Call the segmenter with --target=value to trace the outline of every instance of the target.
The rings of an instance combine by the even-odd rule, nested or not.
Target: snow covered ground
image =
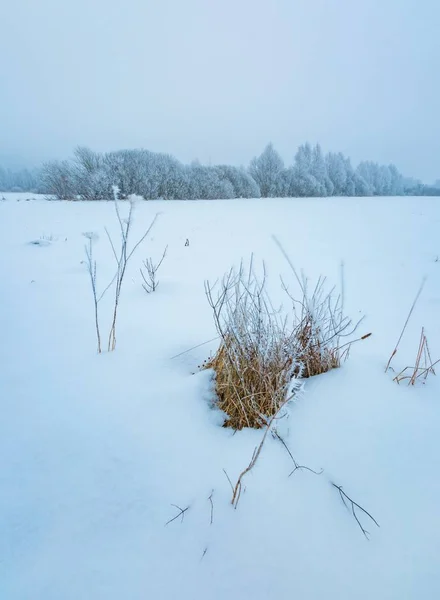
[[[30,192],[0,192],[0,202],[5,201],[27,201],[39,199],[41,200],[45,198],[45,196],[37,194]]]
[[[396,369],[414,363],[421,327],[425,326],[434,360],[440,357],[440,204],[436,198],[354,198],[176,202],[145,202],[136,206],[133,241],[141,234],[156,213],[160,212],[158,223],[132,259],[121,299],[116,352],[96,355],[91,291],[84,262],[84,232],[96,232],[101,237],[95,246],[99,288],[113,275],[114,262],[103,227],[117,234],[113,203],[25,202],[15,194],[3,194],[6,200],[0,203],[0,598],[7,600],[234,599],[436,599],[440,597],[440,377],[433,377],[416,389],[396,384],[384,369],[424,275],[428,279],[393,364]],[[236,510],[230,505],[231,490],[223,468],[233,481],[249,462],[262,431],[232,432],[219,426],[221,416],[210,408],[213,386],[209,372],[197,373],[197,366],[216,346],[216,341],[173,359],[179,353],[216,336],[202,282],[215,279],[254,251],[256,261],[265,260],[274,301],[283,301],[278,275],[292,283],[292,276],[271,235],[279,237],[296,267],[312,278],[326,274],[330,284],[338,284],[341,259],[345,265],[345,306],[350,317],[366,316],[359,333],[373,332],[372,337],[354,346],[344,368],[306,382],[304,392],[278,427],[296,460],[324,473],[319,476],[300,470],[289,478],[293,462],[279,441],[269,438],[256,466],[244,481],[246,489]],[[168,243],[168,253],[160,272],[158,291],[148,296],[142,288],[139,268],[146,257],[159,258]],[[368,542],[331,482],[342,485],[345,492],[374,516],[380,528],[359,512],[360,519],[371,535]],[[102,303],[102,330],[109,331],[110,305]],[[165,525],[179,511],[172,504],[188,509],[183,517]]]

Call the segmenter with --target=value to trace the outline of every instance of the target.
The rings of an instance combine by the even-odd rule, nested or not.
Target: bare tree
[[[53,161],[44,164],[42,168],[41,177],[41,186],[48,195],[54,196],[60,200],[76,200],[77,192],[75,188],[72,165],[67,161]]]
[[[266,146],[263,152],[259,157],[255,157],[251,162],[249,168],[249,172],[252,177],[260,187],[262,197],[276,197],[280,191],[280,177],[284,168],[284,164],[282,159],[271,143]]]

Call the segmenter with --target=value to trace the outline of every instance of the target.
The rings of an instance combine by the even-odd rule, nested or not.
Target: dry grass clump
[[[325,373],[341,366],[341,362],[348,357],[350,347],[354,340],[343,344],[342,340],[352,335],[362,320],[354,325],[350,319],[344,315],[343,300],[342,293],[335,296],[335,287],[326,293],[325,286],[326,278],[320,277],[312,293],[309,292],[308,281],[304,276],[298,279],[302,296],[300,301],[294,299],[283,281],[283,288],[292,300],[293,318],[293,327],[290,338],[290,344],[297,363],[302,366],[302,377],[306,378]],[[372,334],[368,334],[358,339],[365,339]]]
[[[422,328],[417,354],[414,366],[408,366],[401,371],[393,380],[400,384],[403,381],[407,380],[409,385],[415,385],[419,380],[423,380],[425,382],[429,374],[437,375],[434,368],[440,361],[440,360],[433,362],[431,356],[424,328]]]
[[[431,357],[427,338],[424,327],[422,327],[418,349],[414,366],[407,366],[395,376],[393,380],[399,384],[403,381],[408,381],[408,385],[414,385],[421,380],[424,384],[429,374],[436,375],[434,367],[440,363],[440,359],[434,362]],[[391,366],[393,359],[397,353],[400,343],[403,337],[413,312],[422,292],[427,279],[424,278],[413,302],[395,347],[389,359],[385,369],[386,373],[389,369],[394,370]]]
[[[288,397],[293,397],[300,387],[302,379],[326,372],[340,366],[342,357],[347,357],[351,342],[341,346],[340,341],[342,337],[353,333],[350,320],[343,316],[343,304],[340,296],[333,301],[333,289],[329,294],[324,292],[325,279],[320,279],[312,294],[308,296],[307,281],[303,280],[301,289],[303,296],[300,302],[293,300],[293,322],[274,310],[265,290],[265,273],[261,284],[254,273],[252,261],[247,275],[242,264],[237,273],[232,268],[222,280],[215,299],[213,291],[215,286],[205,283],[205,291],[213,312],[215,322],[221,341],[218,351],[212,359],[204,363],[203,368],[211,368],[215,371],[216,381],[217,405],[228,417],[224,426],[239,429],[246,427],[260,428],[266,426],[269,419],[278,413]]]
[[[206,281],[205,288],[208,299],[213,310],[216,326],[221,339],[220,346],[215,356],[205,364],[205,368],[213,368],[216,375],[216,389],[219,408],[229,417],[224,426],[240,429],[247,427],[260,428],[267,424],[267,417],[276,414],[285,401],[287,393],[296,383],[293,379],[294,370],[298,368],[288,350],[288,338],[284,324],[272,308],[265,291],[265,276],[260,284],[252,271],[252,263],[247,277],[242,265],[237,273],[232,269],[222,280],[218,296],[214,299],[212,287]]]

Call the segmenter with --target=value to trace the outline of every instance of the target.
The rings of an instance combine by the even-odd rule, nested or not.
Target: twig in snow
[[[356,513],[356,508],[361,511],[371,519],[375,525],[379,528],[380,526],[373,516],[361,506],[350,498],[343,490],[341,486],[336,485],[335,483],[331,482],[331,485],[338,490],[341,498],[348,511],[349,509],[346,500],[351,504],[351,511],[359,527],[368,541],[370,534],[362,525]]]
[[[88,240],[88,245],[85,246],[85,251],[87,260],[86,264],[90,279],[92,289],[94,304],[95,327],[97,339],[97,351],[99,355],[102,351],[101,344],[101,339],[99,321],[98,304],[105,292],[98,298],[97,295],[97,264],[93,257],[93,243],[96,238],[92,232],[88,232],[83,234]]]
[[[212,342],[217,340],[221,338],[221,336],[216,336],[216,337],[212,339],[197,345],[176,355],[170,358],[172,359],[169,360],[172,360],[181,356],[192,351],[193,350]]]
[[[289,477],[294,474],[298,470],[306,470],[316,475],[321,475],[324,471],[322,467],[320,471],[316,471],[309,467],[302,465],[298,464],[284,440],[276,431],[273,431],[273,435],[280,441],[285,448],[293,462],[295,468],[291,472],[288,476]]]
[[[253,454],[252,458],[248,466],[243,470],[239,476],[236,484],[234,488],[233,495],[231,502],[236,510],[241,495],[242,487],[242,480],[245,475],[252,470],[256,463],[263,447],[268,433],[270,430],[273,423],[281,409],[291,400],[294,394],[293,394],[289,397],[288,397],[278,409],[276,413],[272,415],[268,422],[262,439],[258,447],[255,448]]]
[[[211,506],[210,517],[210,525],[214,524],[213,523],[214,509],[213,500],[214,488],[208,498],[208,502],[209,501]]]
[[[173,504],[170,505],[178,509],[179,513],[174,517],[165,523],[165,527],[166,526],[180,517],[181,517],[181,523],[183,523],[184,518],[186,511],[188,511],[190,507],[189,505],[184,509],[183,509],[177,505]]]
[[[157,264],[154,264],[152,259],[148,258],[147,260],[143,261],[144,266],[147,272],[147,277],[141,267],[140,272],[144,282],[142,286],[147,293],[155,292],[159,284],[159,281],[157,281],[156,276],[157,272],[166,256],[168,246],[166,246],[161,259]]]
[[[223,471],[224,472],[227,479],[231,487],[232,492],[234,493],[234,487],[228,474],[224,468]]]

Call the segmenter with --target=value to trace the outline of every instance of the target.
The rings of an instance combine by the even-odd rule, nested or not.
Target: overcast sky
[[[134,147],[172,153],[185,162],[198,158],[201,162],[245,164],[271,140],[287,162],[291,162],[297,146],[304,141],[320,142],[324,150],[344,151],[355,163],[363,158],[395,163],[404,173],[430,181],[440,177],[440,0],[2,0],[0,12],[0,155],[17,155],[35,163],[49,158],[68,157],[75,145],[88,145],[97,151]]]

